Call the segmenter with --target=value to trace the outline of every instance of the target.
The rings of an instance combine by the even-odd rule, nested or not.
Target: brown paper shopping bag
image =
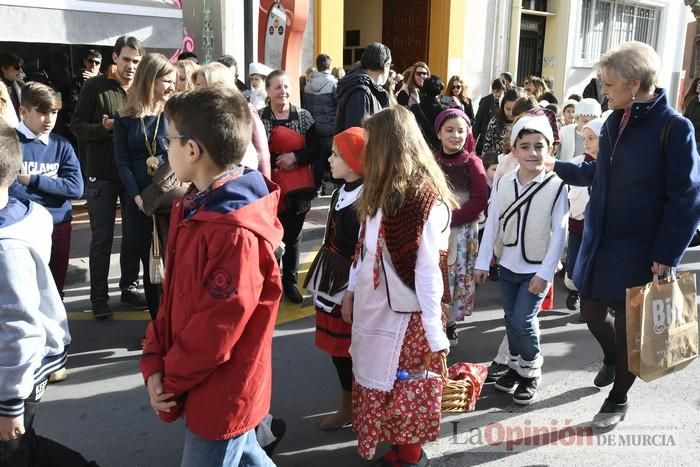
[[[628,363],[629,371],[648,382],[683,368],[698,356],[698,331],[696,293],[696,282],[694,273],[683,272],[662,280],[657,279],[643,286],[626,289],[626,320]]]

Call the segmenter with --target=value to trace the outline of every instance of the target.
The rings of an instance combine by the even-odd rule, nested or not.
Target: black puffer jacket
[[[338,107],[336,117],[335,132],[336,134],[348,128],[361,125],[366,116],[370,116],[389,106],[389,97],[385,89],[374,82],[364,69],[357,69],[347,75],[337,83],[337,97]]]

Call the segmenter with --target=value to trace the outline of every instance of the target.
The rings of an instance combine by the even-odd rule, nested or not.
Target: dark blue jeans
[[[522,377],[539,377],[541,373],[542,357],[540,351],[540,331],[537,316],[541,303],[546,293],[546,290],[537,295],[530,293],[528,289],[531,280],[535,275],[534,273],[524,274],[515,273],[501,266],[500,271],[500,285],[502,305],[504,310],[506,329],[511,357],[510,367],[516,370]]]
[[[86,186],[87,205],[90,218],[91,234],[89,265],[90,273],[90,299],[93,304],[106,303],[108,299],[108,279],[115,224],[117,204],[118,198],[123,206],[126,200],[122,182],[109,180],[97,179],[90,177]],[[129,246],[125,237],[127,230],[125,225],[126,219],[122,214],[122,238],[120,252],[121,275],[119,284],[120,290],[136,289],[138,285],[140,255],[138,249]]]

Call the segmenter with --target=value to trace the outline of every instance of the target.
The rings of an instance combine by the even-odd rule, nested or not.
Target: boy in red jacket
[[[254,429],[269,411],[271,394],[271,340],[281,293],[280,272],[273,252],[282,239],[282,229],[276,215],[280,190],[258,172],[239,165],[251,137],[251,117],[246,101],[240,93],[222,88],[208,88],[170,98],[165,108],[168,121],[168,136],[163,138],[170,163],[179,180],[192,183],[187,193],[173,204],[166,259],[166,277],[159,315],[148,327],[141,367],[153,408],[164,421],[174,421],[184,412],[186,432],[182,466],[275,466],[257,443]]]

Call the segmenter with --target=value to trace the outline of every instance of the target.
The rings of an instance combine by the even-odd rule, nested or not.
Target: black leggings
[[[616,368],[615,375],[615,381],[608,397],[611,402],[618,403],[624,403],[628,392],[637,376],[628,371],[627,343],[626,334],[626,308],[624,302],[602,302],[583,298],[581,302],[581,312],[591,332],[602,348],[604,356],[603,364],[610,365],[614,364]],[[615,317],[610,315],[607,308],[612,308],[615,312]]]
[[[343,391],[352,392],[353,371],[352,373],[352,362],[351,358],[347,357],[337,357],[333,356],[332,361],[336,368],[341,385]]]

